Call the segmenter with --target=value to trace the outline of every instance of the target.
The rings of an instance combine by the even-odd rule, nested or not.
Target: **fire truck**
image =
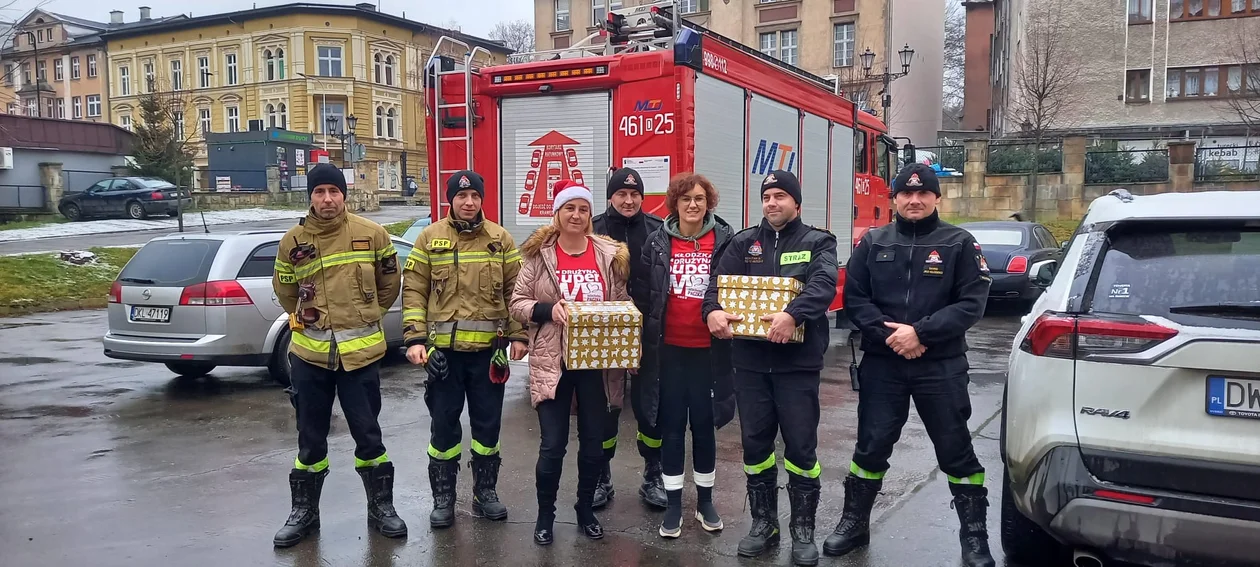
[[[665,217],[664,194],[671,175],[692,170],[708,177],[720,191],[716,213],[737,230],[761,222],[759,183],[773,169],[791,170],[802,182],[804,223],[831,231],[839,239],[840,287],[851,249],[867,230],[890,222],[889,180],[894,174],[897,146],[879,119],[838,94],[835,84],[680,18],[671,0],[654,4],[612,10],[599,31],[563,49],[514,54],[507,64],[476,67],[476,58],[489,52],[448,36],[440,38],[425,68],[427,138],[433,219],[447,215],[444,186],[450,175],[468,167],[486,179],[485,216],[505,227],[520,243],[539,227],[550,222],[554,183],[565,178],[586,185],[599,197],[613,168],[636,168],[644,186],[644,210]],[[838,293],[831,311],[842,310],[842,296]]]

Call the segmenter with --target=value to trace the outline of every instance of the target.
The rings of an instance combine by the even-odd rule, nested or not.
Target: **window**
[[[1126,101],[1133,102],[1146,102],[1150,100],[1150,69],[1127,70],[1125,93]]]
[[[279,123],[278,127],[282,129],[287,128],[287,105],[284,103],[280,103],[278,107]]]
[[[181,141],[185,138],[184,112],[181,110],[172,111],[172,121],[174,129],[174,133],[175,139]]]
[[[855,47],[855,25],[852,21],[847,23],[838,23],[833,26],[833,67],[839,68],[844,67],[850,67],[854,65]]]
[[[211,110],[208,108],[200,108],[198,111],[200,133],[204,134],[211,131]]]
[[[16,103],[10,102],[7,106],[7,113],[11,115],[15,115],[19,113],[18,112],[19,107]]]
[[[1169,16],[1171,20],[1204,19],[1209,18],[1260,15],[1260,2],[1243,0],[1169,0]],[[1131,7],[1134,0],[1130,0]]]
[[[45,81],[47,80],[46,65],[47,61],[41,60],[37,62],[37,78],[40,80]]]
[[[396,132],[396,110],[391,107],[386,112],[386,137],[390,139],[397,139]]]
[[[1150,23],[1152,20],[1152,0],[1128,0],[1128,21],[1130,24],[1143,23]]]
[[[680,0],[679,5],[680,13],[685,14],[690,14],[708,11],[708,0]]]
[[[238,279],[243,278],[269,278],[273,277],[275,266],[275,262],[278,251],[278,243],[272,243],[263,245],[253,252],[243,265],[237,276]]]
[[[762,53],[770,56],[777,57],[778,53],[777,43],[778,37],[777,33],[763,33],[759,35],[759,49]]]
[[[171,74],[171,90],[178,91],[182,90],[182,60],[175,59],[170,62]]]
[[[33,117],[38,115],[38,109],[36,101],[33,97],[25,100],[26,110],[27,116],[31,116]]]
[[[327,122],[327,118],[331,116],[336,118],[339,125],[344,123],[345,113],[345,104],[340,102],[329,102],[325,103],[321,103],[321,118],[317,124],[317,128],[320,133],[328,133]]]
[[[7,86],[12,86],[14,83],[14,78],[17,72],[18,66],[12,63],[6,63],[5,68],[4,84]]]
[[[227,85],[234,85],[238,84],[237,55],[234,53],[230,53],[225,55],[227,74]]]
[[[205,56],[200,56],[197,58],[198,70],[198,82],[199,88],[210,88],[210,81],[209,58]]]
[[[342,77],[342,47],[321,46],[317,48],[318,70],[320,76],[331,77]]]
[[[120,121],[119,125],[123,128],[129,131],[132,131],[132,120],[130,115],[120,115]]]
[[[1166,98],[1170,100],[1211,97],[1234,96],[1245,95],[1245,91],[1254,93],[1255,88],[1260,86],[1255,83],[1260,77],[1260,67],[1249,71],[1248,85],[1243,85],[1244,66],[1239,65],[1192,68],[1169,69],[1167,73],[1166,90]]]
[[[54,116],[59,119],[65,119],[65,98],[55,98],[55,111]]]
[[[394,57],[391,55],[387,55],[385,61],[385,85],[394,86]]]
[[[286,79],[285,62],[285,54],[283,48],[278,48],[276,51],[277,73],[280,80]]]
[[[82,97],[78,96],[72,97],[72,117],[75,119],[81,119],[83,116]]]
[[[32,84],[30,66],[29,62],[25,62],[21,65],[23,76],[23,84]]]
[[[283,102],[278,104],[270,103],[266,105],[267,123],[270,128],[286,128],[286,106]]]
[[[40,29],[41,30],[37,30],[37,42],[43,42],[44,40],[44,30]]]
[[[240,131],[240,124],[239,107],[235,106],[226,106],[227,124],[227,132],[236,132]]]
[[[381,84],[383,76],[383,59],[381,53],[375,53],[373,58],[374,60],[374,74],[373,79],[375,83]]]
[[[87,117],[101,117],[101,95],[89,95],[86,97],[87,107]]]
[[[63,59],[54,59],[54,81],[62,81],[64,78]]]
[[[54,117],[55,108],[54,103],[56,99],[50,98],[45,100],[45,108],[44,117]]]
[[[378,106],[375,111],[375,116],[376,138],[384,138],[384,111],[383,107]]]
[[[156,90],[155,80],[154,65],[152,61],[148,61],[143,64],[144,82],[142,86],[141,92],[151,92]]]
[[[272,81],[276,80],[276,62],[274,54],[270,49],[266,49],[263,53],[266,79],[268,81]]]
[[[762,33],[759,37],[760,51],[767,55],[778,58],[784,62],[793,65],[797,63],[799,53],[796,30],[784,30],[779,32]]]
[[[570,21],[570,0],[554,0],[555,14],[555,32],[571,30]]]
[[[373,55],[373,68],[374,70],[373,79],[375,83],[391,86],[394,86],[394,64],[395,60],[392,54],[383,54],[378,52]]]
[[[120,95],[125,96],[130,95],[131,91],[130,84],[130,79],[129,68],[126,66],[120,66],[118,70],[119,72],[119,89]]]
[[[80,56],[72,56],[71,59],[71,80],[79,80],[81,77]]]
[[[854,140],[855,172],[860,173],[869,173],[869,162],[867,154],[866,135],[860,131],[855,133]]]
[[[88,78],[94,78],[98,76],[97,62],[97,58],[95,54],[87,54]]]

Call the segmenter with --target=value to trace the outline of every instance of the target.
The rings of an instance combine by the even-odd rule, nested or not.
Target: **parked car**
[[[177,216],[182,202],[182,209],[188,209],[194,203],[189,193],[164,180],[154,177],[114,177],[99,181],[81,192],[68,193],[59,200],[58,209],[68,220],[75,221],[93,218],[126,216],[135,219],[143,219],[151,215],[162,215]]]
[[[271,288],[275,257],[283,231],[247,231],[215,234],[174,234],[152,239],[127,263],[112,286],[108,301],[108,331],[104,338],[104,354],[110,358],[163,363],[174,373],[187,377],[203,376],[219,366],[266,366],[275,380],[287,386],[289,379],[288,347],[290,334],[287,316]],[[402,345],[401,298],[388,310],[382,323],[388,344],[395,348]],[[412,244],[396,237],[391,239],[401,258],[409,255]]]
[[[1059,243],[1045,226],[1037,223],[1017,221],[962,222],[959,226],[971,233],[981,247],[982,256],[989,268],[992,279],[989,295],[990,300],[1015,300],[1031,305],[1041,294],[1041,288],[1033,284],[1031,267],[1047,260],[1060,260],[1062,253]]]
[[[403,235],[402,239],[410,243],[414,244],[422,231],[433,222],[429,217],[421,217],[414,222]]]
[[[1064,556],[1075,556],[1075,565],[1098,565],[1118,561],[1157,566],[1256,564],[1255,541],[1260,540],[1260,434],[1260,305],[1255,287],[1260,278],[1260,191],[1168,194],[1135,197],[1119,189],[1094,201],[1069,245],[1061,267],[1053,259],[1033,268],[1036,282],[1047,287],[1015,337],[1009,363],[1001,426],[1001,455],[1005,470],[1001,507],[1001,542],[1008,560],[1023,565],[1063,565]]]

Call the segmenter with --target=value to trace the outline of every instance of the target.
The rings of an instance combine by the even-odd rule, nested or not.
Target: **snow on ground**
[[[167,229],[178,229],[178,218],[155,218],[145,220],[123,219],[57,223],[31,228],[0,231],[0,242],[5,242],[59,237]],[[204,217],[206,225],[216,225],[300,218],[306,215],[306,210],[277,210],[256,208],[238,210],[205,212]],[[185,213],[184,220],[185,228],[202,224],[202,212]]]

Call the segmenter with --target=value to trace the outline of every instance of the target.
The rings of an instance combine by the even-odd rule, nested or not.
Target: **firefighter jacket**
[[[403,288],[403,315],[404,341],[408,347],[419,344],[470,352],[488,349],[498,336],[521,341],[527,341],[523,326],[509,318],[508,307],[521,264],[521,255],[511,235],[499,225],[483,218],[471,223],[448,217],[423,229],[404,265]]]
[[[397,253],[386,230],[376,223],[347,212],[331,220],[324,220],[311,213],[281,237],[275,262],[273,286],[277,299],[286,312],[293,314],[290,351],[306,362],[332,370],[343,369],[351,372],[380,360],[386,352],[386,340],[381,324],[382,316],[399,296],[400,280]],[[302,286],[314,295],[303,301],[298,293]]]

